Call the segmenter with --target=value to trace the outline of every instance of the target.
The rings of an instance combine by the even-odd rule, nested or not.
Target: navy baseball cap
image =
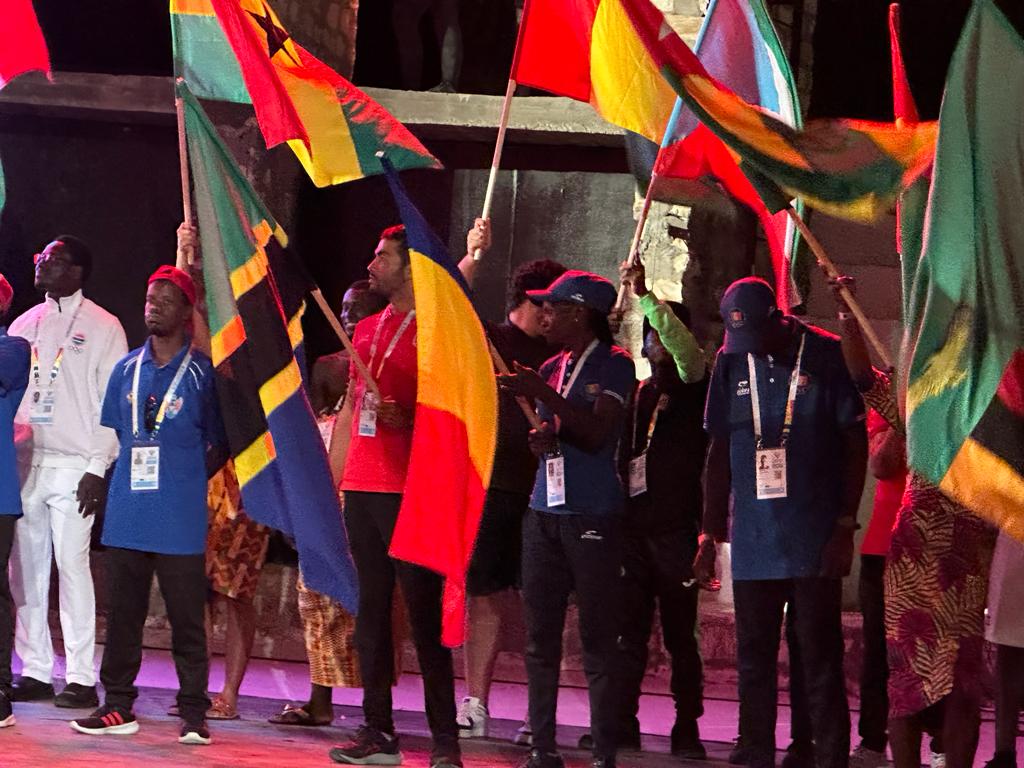
[[[610,313],[617,299],[617,292],[613,284],[607,279],[595,274],[579,270],[567,270],[544,290],[527,290],[527,295],[532,302],[571,303],[584,305],[606,315]]]
[[[744,354],[758,351],[763,334],[777,310],[776,295],[770,285],[762,279],[754,277],[747,277],[734,282],[725,290],[720,305],[720,310],[725,326],[724,352]]]

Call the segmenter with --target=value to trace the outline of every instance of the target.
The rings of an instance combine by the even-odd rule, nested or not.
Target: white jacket
[[[8,329],[9,335],[25,338],[39,353],[39,389],[48,390],[52,366],[59,349],[64,344],[64,356],[54,387],[54,415],[52,424],[32,424],[33,455],[31,464],[38,466],[80,469],[102,477],[117,454],[118,444],[114,431],[100,425],[100,413],[109,377],[115,365],[127,352],[125,333],[118,319],[78,293],[56,300],[50,296],[15,320]],[[31,373],[28,388],[15,420],[17,424],[28,424],[33,396],[38,387]]]

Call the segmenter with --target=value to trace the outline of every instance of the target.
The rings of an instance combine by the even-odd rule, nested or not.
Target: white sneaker
[[[522,725],[518,728],[515,736],[513,740],[514,744],[521,746],[532,746],[533,742],[532,728],[529,719],[528,714],[524,719]]]
[[[486,738],[488,734],[488,710],[477,697],[465,697],[460,704],[457,716],[457,722],[460,738]]]
[[[885,753],[869,749],[862,744],[852,751],[849,758],[849,764],[850,768],[883,768],[889,764]]]
[[[945,753],[930,752],[930,759],[929,764],[931,768],[946,768],[946,757]]]

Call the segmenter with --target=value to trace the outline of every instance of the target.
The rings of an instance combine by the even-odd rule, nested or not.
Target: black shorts
[[[522,521],[529,502],[529,495],[493,489],[489,489],[486,496],[480,525],[467,575],[467,593],[471,596],[484,596],[519,586],[521,568]]]

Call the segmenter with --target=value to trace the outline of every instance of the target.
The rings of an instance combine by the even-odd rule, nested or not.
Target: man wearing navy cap
[[[196,294],[191,278],[180,269],[163,265],[150,277],[145,304],[145,322],[150,335],[145,344],[122,358],[111,374],[102,411],[102,423],[116,431],[120,448],[110,490],[102,541],[107,547],[107,576],[110,590],[107,638],[100,673],[107,701],[89,717],[74,720],[70,726],[79,733],[128,735],[139,731],[132,709],[138,692],[134,682],[141,665],[142,639],[154,571],[157,576],[172,629],[172,653],[181,686],[176,700],[183,722],[178,741],[184,744],[210,744],[210,736],[206,726],[208,665],[204,619],[207,588],[205,553],[207,530],[207,477],[223,463],[225,439],[214,386],[214,372],[210,359],[192,346],[189,331]]]
[[[13,542],[16,522],[22,515],[14,437],[14,418],[28,384],[30,356],[30,345],[24,339],[8,336],[3,322],[13,301],[13,290],[7,280],[0,273],[0,729],[15,723],[9,698],[12,685],[11,663],[14,628],[13,606],[8,577],[8,562]]]
[[[563,764],[555,743],[555,719],[564,624],[569,593],[576,591],[585,670],[589,691],[595,768],[613,768],[616,759],[618,714],[613,678],[619,617],[616,598],[620,582],[621,530],[624,496],[615,460],[624,411],[635,385],[635,367],[627,352],[613,345],[607,317],[616,299],[616,290],[608,280],[590,273],[570,269],[543,291],[526,291],[531,300],[544,304],[547,340],[563,351],[543,364],[538,373],[515,363],[513,375],[498,377],[504,389],[536,400],[543,427],[529,434],[530,450],[541,459],[523,530],[522,577],[528,639],[526,661],[529,686],[529,718],[533,731],[533,747],[524,768],[560,768]]]
[[[743,738],[752,768],[774,767],[778,646],[785,605],[792,606],[811,715],[816,765],[820,768],[845,768],[848,762],[850,725],[842,663],[841,582],[851,569],[856,518],[866,469],[867,449],[863,404],[845,367],[838,339],[779,311],[771,286],[758,278],[743,278],[727,288],[720,306],[726,332],[709,388],[704,424],[711,441],[706,465],[703,532],[694,570],[700,579],[713,572],[715,543],[729,540],[729,501],[734,498],[731,534],[740,700],[745,716]]]

